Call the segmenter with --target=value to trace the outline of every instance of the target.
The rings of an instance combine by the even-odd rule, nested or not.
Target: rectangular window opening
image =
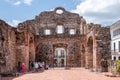
[[[76,34],[75,33],[75,29],[70,29],[69,33],[72,35]]]
[[[49,29],[46,29],[45,31],[45,35],[50,35],[51,33]]]
[[[63,26],[62,25],[58,25],[57,28],[57,32],[58,34],[62,34],[63,32]]]

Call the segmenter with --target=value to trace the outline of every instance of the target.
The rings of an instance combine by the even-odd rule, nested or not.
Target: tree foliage
[[[117,72],[119,72],[120,74],[120,60],[118,60],[114,63],[116,64],[116,68]]]

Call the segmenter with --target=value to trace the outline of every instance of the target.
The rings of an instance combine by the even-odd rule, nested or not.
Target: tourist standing
[[[46,64],[45,69],[48,70],[49,66],[50,65]]]
[[[38,62],[35,62],[35,71],[38,72],[38,68],[39,68]]]
[[[24,73],[25,73],[25,65],[26,64],[22,63],[21,68],[21,72]]]
[[[33,61],[31,63],[31,70],[34,71],[34,69],[35,65]]]

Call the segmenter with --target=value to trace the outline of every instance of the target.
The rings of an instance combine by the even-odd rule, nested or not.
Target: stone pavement
[[[0,80],[12,80],[14,78],[12,77],[4,77],[0,78]]]
[[[11,80],[120,80],[120,77],[108,77],[104,76],[104,74],[103,73],[91,72],[89,70],[81,68],[73,68],[69,70],[66,70],[62,68],[57,69],[59,68],[57,68],[53,69],[47,70],[41,73],[37,72],[39,73],[31,73],[25,74],[21,76],[17,77]]]

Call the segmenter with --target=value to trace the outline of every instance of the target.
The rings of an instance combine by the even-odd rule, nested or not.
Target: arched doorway
[[[56,48],[54,52],[54,66],[57,67],[65,67],[66,65],[66,52],[65,48]]]
[[[40,62],[44,62],[48,64],[50,59],[49,57],[51,57],[48,55],[52,55],[50,53],[50,46],[48,44],[42,43],[40,44],[36,47],[36,51],[34,52],[36,52],[35,61]]]
[[[93,38],[91,37],[88,38],[87,46],[88,50],[87,48],[88,52],[87,53],[88,59],[88,68],[93,68]]]

